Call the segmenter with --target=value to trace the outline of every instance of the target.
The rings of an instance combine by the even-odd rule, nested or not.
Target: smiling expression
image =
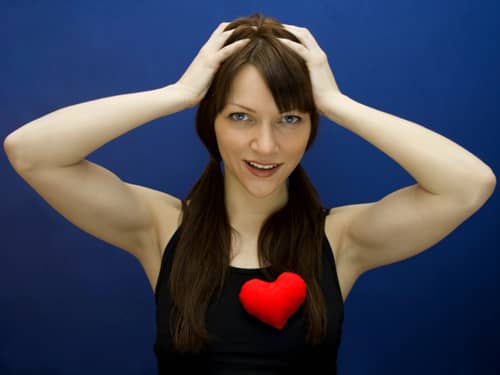
[[[216,116],[214,125],[218,148],[224,164],[224,172],[228,188],[243,188],[250,194],[256,197],[265,197],[280,189],[286,184],[286,180],[301,160],[306,148],[311,132],[311,123],[309,113],[293,110],[288,112],[280,113],[272,95],[257,69],[248,63],[238,73],[233,80],[227,102],[222,111]],[[259,164],[261,169],[256,168],[255,163]],[[248,162],[254,163],[253,168]]]

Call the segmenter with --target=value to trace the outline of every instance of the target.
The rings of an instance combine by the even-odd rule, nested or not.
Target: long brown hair
[[[258,13],[251,16],[238,18],[229,24],[225,30],[236,29],[226,42],[226,45],[243,38],[250,38],[251,42],[223,62],[215,75],[207,93],[199,105],[196,114],[196,127],[198,135],[210,154],[210,160],[203,173],[182,202],[183,212],[179,238],[169,280],[169,285],[172,301],[172,321],[174,347],[181,352],[196,352],[202,350],[211,339],[204,320],[208,304],[221,291],[230,262],[231,239],[233,230],[230,225],[225,204],[224,178],[220,166],[221,158],[217,145],[214,127],[215,117],[225,106],[232,82],[241,67],[250,63],[258,70],[267,84],[280,111],[300,110],[311,114],[311,133],[306,149],[310,147],[316,137],[319,120],[319,116],[314,103],[308,69],[303,59],[297,54],[284,46],[276,37],[281,37],[300,42],[276,20]],[[269,280],[285,271],[292,271],[302,276],[308,286],[304,310],[307,329],[307,341],[313,345],[320,343],[326,328],[326,311],[322,293],[318,283],[321,267],[323,230],[326,211],[322,206],[317,192],[311,183],[303,167],[299,164],[288,178],[288,200],[285,206],[271,214],[263,224],[258,238],[258,253],[260,265],[271,264],[270,269],[265,274]]]

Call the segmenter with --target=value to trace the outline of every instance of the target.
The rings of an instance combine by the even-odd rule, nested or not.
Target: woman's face
[[[229,188],[243,188],[250,194],[256,197],[264,197],[274,192],[285,183],[287,178],[299,163],[305,151],[311,131],[310,117],[308,113],[294,111],[279,113],[272,95],[258,71],[254,66],[247,64],[238,73],[232,83],[231,91],[225,107],[215,118],[215,132],[220,153],[224,163],[224,171]],[[249,162],[258,163],[252,167]]]

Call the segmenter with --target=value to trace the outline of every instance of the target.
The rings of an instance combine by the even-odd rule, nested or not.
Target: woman
[[[411,257],[436,244],[480,208],[492,194],[497,181],[489,166],[454,142],[422,126],[358,103],[343,93],[337,85],[326,56],[307,29],[281,23],[257,13],[218,26],[178,82],[159,89],[104,98],[63,108],[22,126],[7,137],[3,145],[14,169],[58,212],[81,229],[134,255],[140,261],[155,293],[157,312],[157,339],[154,346],[160,373],[167,373],[177,366],[207,373],[335,373],[343,319],[343,304],[357,278],[368,270]],[[167,193],[124,182],[111,172],[84,158],[101,146],[144,123],[197,105],[196,130],[211,156],[207,168],[183,201]],[[396,161],[418,182],[390,194],[379,201],[325,209],[299,162],[316,137],[320,114],[360,136]]]

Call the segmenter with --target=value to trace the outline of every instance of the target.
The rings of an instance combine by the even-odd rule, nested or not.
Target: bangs
[[[311,130],[306,150],[310,147],[316,138],[319,122],[319,114],[315,105],[308,67],[302,57],[294,51],[284,45],[278,38],[284,38],[300,43],[296,36],[287,30],[279,23],[268,17],[264,18],[243,18],[235,21],[228,25],[225,30],[235,29],[224,43],[223,47],[242,39],[251,39],[248,43],[236,52],[227,57],[220,65],[214,75],[206,94],[199,104],[196,114],[196,127],[198,135],[214,159],[220,161],[221,157],[218,147],[214,127],[215,119],[224,109],[227,103],[234,79],[238,73],[245,65],[250,64],[256,68],[270,91],[280,113],[289,112],[294,110],[310,114]]]
[[[312,93],[308,69],[304,62],[293,52],[280,46],[274,46],[275,43],[282,43],[278,40],[274,39],[266,42],[258,40],[250,54],[249,63],[253,64],[261,74],[271,93],[280,112],[285,112],[293,110],[298,110],[304,112],[312,112],[316,111]]]
[[[254,38],[237,53],[227,58],[221,65],[214,79],[225,77],[218,83],[222,85],[221,95],[216,98],[216,113],[222,111],[228,99],[232,81],[242,67],[247,64],[251,64],[258,70],[270,91],[278,108],[281,113],[296,110],[311,113],[316,112],[308,69],[303,59],[293,51],[285,47],[275,36],[271,38]],[[229,38],[226,44],[245,37],[245,35],[238,35],[239,30],[235,30],[234,34]]]

